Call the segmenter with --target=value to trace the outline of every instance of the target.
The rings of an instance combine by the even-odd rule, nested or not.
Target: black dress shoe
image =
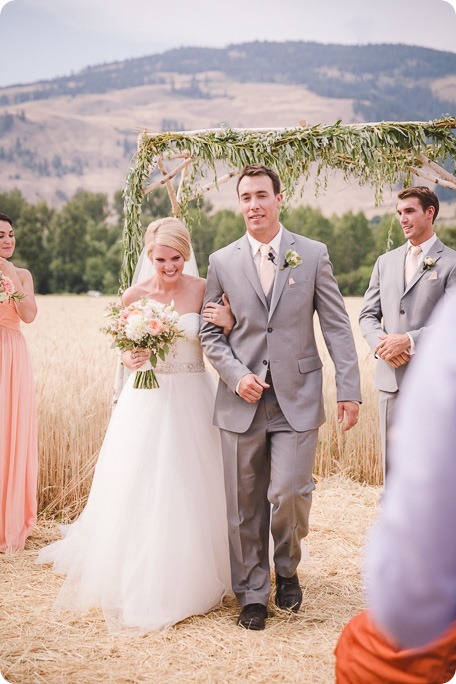
[[[275,599],[276,605],[281,609],[290,610],[297,613],[302,603],[302,592],[297,573],[295,573],[292,577],[288,578],[283,577],[276,573],[276,594]]]
[[[236,624],[246,629],[255,630],[263,630],[265,627],[265,620],[268,615],[267,608],[263,604],[253,603],[243,607]]]

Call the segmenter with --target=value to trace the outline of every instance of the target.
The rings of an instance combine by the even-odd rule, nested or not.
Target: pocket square
[[[289,286],[290,285],[294,285],[295,283],[294,279],[291,276],[288,281]]]
[[[435,271],[433,271],[429,277],[428,280],[436,280],[438,277],[437,272]]]

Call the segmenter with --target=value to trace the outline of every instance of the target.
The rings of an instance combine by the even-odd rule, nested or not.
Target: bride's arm
[[[144,286],[144,282],[140,282],[130,286],[123,293],[121,299],[123,305],[127,306],[145,296],[146,290]]]
[[[223,303],[209,302],[207,303],[202,312],[203,321],[214,324],[222,328],[225,336],[228,337],[235,324],[236,320],[232,312],[227,296],[223,293],[221,298]]]

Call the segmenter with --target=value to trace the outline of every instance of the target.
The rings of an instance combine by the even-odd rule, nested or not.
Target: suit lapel
[[[267,304],[265,296],[263,292],[257,271],[253,258],[250,244],[246,235],[239,240],[238,249],[240,253],[240,265],[242,269],[256,293],[264,305],[267,308]]]
[[[435,258],[436,262],[440,259],[443,248],[443,243],[437,238],[431,247],[428,253],[424,255],[424,257],[429,256]],[[423,265],[417,271],[409,283],[404,292],[404,295],[423,277],[426,272],[423,268]]]
[[[289,276],[290,267],[281,268],[285,261],[284,254],[294,243],[294,239],[291,233],[284,228],[277,262],[277,266],[273,289],[269,314],[270,319],[279,301],[285,285]]]

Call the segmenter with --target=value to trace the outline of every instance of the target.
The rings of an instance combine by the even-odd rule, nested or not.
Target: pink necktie
[[[405,282],[407,286],[417,271],[419,256],[422,250],[420,246],[415,246],[411,245],[409,249],[406,260],[405,271]]]
[[[275,276],[275,269],[272,261],[268,256],[271,250],[270,245],[265,244],[261,244],[259,250],[261,255],[259,267],[259,276],[263,291],[266,296],[269,292]]]

